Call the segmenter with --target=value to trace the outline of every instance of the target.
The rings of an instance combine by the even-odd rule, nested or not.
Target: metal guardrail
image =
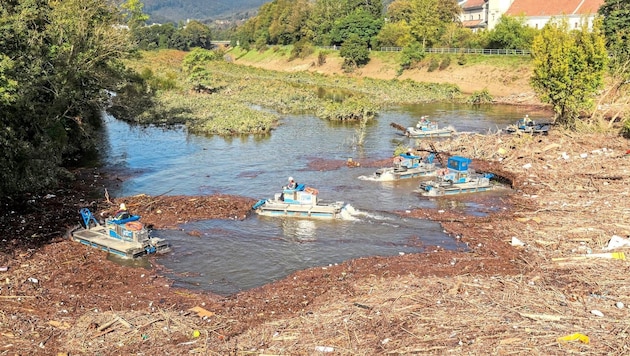
[[[426,48],[425,53],[448,54],[468,54],[491,55],[514,55],[527,56],[531,55],[531,50],[515,49],[485,49],[463,48]],[[382,47],[377,51],[388,52],[397,52],[402,51],[403,47]],[[339,50],[340,46],[319,46],[323,49],[334,50]]]

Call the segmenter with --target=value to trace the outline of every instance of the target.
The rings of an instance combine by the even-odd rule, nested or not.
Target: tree
[[[348,68],[352,68],[363,65],[367,64],[369,60],[369,50],[365,42],[359,35],[355,34],[350,34],[348,38],[344,42],[341,46],[340,51],[340,55],[344,60],[344,65]]]
[[[603,16],[603,31],[607,39],[607,43],[610,47],[612,43],[621,42],[626,44],[625,49],[630,52],[629,44],[630,46],[630,2],[622,0],[605,0],[603,5],[599,8],[598,13]]]
[[[331,35],[332,44],[336,45],[340,45],[346,41],[352,33],[353,34],[357,35],[361,41],[367,44],[378,34],[382,26],[382,22],[381,18],[373,17],[366,9],[359,7],[346,16],[336,21],[333,27]]]
[[[127,74],[120,61],[133,51],[127,31],[116,28],[119,16],[118,10],[99,0],[69,0],[53,2],[45,0],[14,0],[0,3],[0,66],[0,145],[0,196],[28,191],[35,192],[52,184],[65,171],[62,167],[73,165],[93,152],[98,138],[97,130],[101,123],[101,111],[110,100],[106,90],[116,91],[125,80]]]
[[[497,24],[493,30],[489,31],[488,37],[489,41],[488,48],[499,49],[529,49],[536,33],[535,29],[525,25],[525,17],[517,17],[507,16],[503,15],[499,20]]]
[[[123,17],[125,21],[128,25],[132,31],[137,28],[143,26],[149,18],[148,14],[143,13],[143,9],[144,5],[140,0],[127,0],[120,6],[123,10]]]
[[[417,41],[421,43],[424,47],[430,46],[437,43],[449,24],[455,22],[459,22],[458,16],[461,11],[455,0],[396,0],[390,4],[387,10],[386,17],[389,22],[396,23],[403,21],[409,26],[411,33]]]
[[[588,24],[584,21],[580,30],[569,31],[568,20],[564,19],[559,22],[553,20],[548,23],[534,39],[532,46],[532,53],[534,70],[531,82],[543,102],[550,103],[554,110],[557,122],[570,128],[574,127],[575,122],[581,110],[592,108],[594,95],[602,86],[607,63],[607,53],[600,21],[595,21],[592,31],[588,30]]]

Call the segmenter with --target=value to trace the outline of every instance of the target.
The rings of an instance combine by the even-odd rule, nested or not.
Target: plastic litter
[[[620,236],[614,234],[608,242],[608,244],[605,248],[605,250],[609,250],[624,247],[630,247],[630,239],[624,238]]]
[[[334,348],[333,347],[323,346],[317,346],[316,345],[315,350],[319,352],[324,352],[328,353],[329,352],[333,352],[334,350]]]
[[[591,313],[594,315],[601,317],[605,316],[604,315],[601,311],[597,310],[591,310]]]
[[[589,337],[581,333],[575,333],[573,334],[572,334],[561,337],[558,338],[558,342],[579,341],[587,345],[590,341]]]

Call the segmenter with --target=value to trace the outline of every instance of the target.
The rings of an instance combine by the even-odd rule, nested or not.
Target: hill
[[[269,1],[265,0],[235,0],[231,1],[225,0],[210,1],[198,0],[183,0],[179,1],[167,0],[144,0],[144,12],[150,15],[150,22],[156,22],[160,23],[185,21],[189,19],[202,20],[224,18],[237,18],[250,17],[260,6]]]

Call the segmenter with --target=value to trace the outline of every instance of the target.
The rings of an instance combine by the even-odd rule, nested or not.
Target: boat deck
[[[321,205],[308,205],[292,204],[268,201],[266,203],[256,209],[256,210],[259,215],[273,216],[288,216],[299,217],[322,218],[336,218],[340,213],[343,207],[343,204]]]
[[[106,228],[99,225],[98,227],[94,227],[88,230],[84,229],[73,232],[72,237],[75,241],[81,242],[83,244],[125,257],[136,257],[145,253],[144,247],[141,243],[132,241],[123,241],[108,237],[108,232]]]

